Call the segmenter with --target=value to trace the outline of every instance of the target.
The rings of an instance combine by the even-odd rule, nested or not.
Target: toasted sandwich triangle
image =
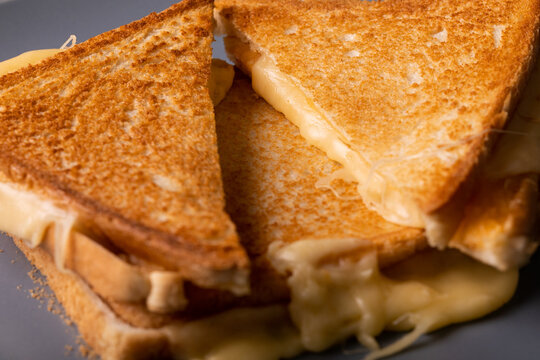
[[[245,289],[248,271],[248,260],[238,240],[234,225],[226,213],[217,148],[213,108],[207,85],[210,74],[213,2],[208,0],[186,0],[158,14],[152,14],[138,21],[100,35],[40,63],[0,78],[0,180],[22,191],[29,191],[65,210],[76,213],[80,222],[94,233],[104,234],[113,248],[181,274],[185,279],[204,287]]]
[[[463,184],[470,182],[476,167],[489,152],[495,133],[491,130],[503,127],[522,87],[534,59],[540,12],[540,1],[485,0],[474,2],[437,0],[362,1],[218,0],[216,5],[228,37],[228,51],[237,64],[252,75],[255,90],[297,125],[308,142],[322,149],[333,159],[343,164],[359,183],[361,195],[369,206],[391,222],[423,228],[427,217],[449,202]],[[281,79],[292,87],[276,95],[276,86],[266,86],[267,74],[272,80]],[[296,90],[303,102],[292,96]],[[306,107],[311,115],[305,116]]]

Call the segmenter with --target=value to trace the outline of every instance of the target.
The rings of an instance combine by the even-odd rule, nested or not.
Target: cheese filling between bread
[[[402,194],[379,174],[374,171],[372,165],[357,152],[351,150],[349,146],[342,141],[321,112],[299,87],[295,86],[293,80],[277,68],[269,57],[261,55],[251,68],[253,89],[276,109],[281,112],[298,127],[302,135],[308,143],[325,151],[330,158],[342,164],[346,170],[359,182],[358,189],[366,204],[391,222],[414,227],[423,227],[423,222],[420,210],[413,202]]]
[[[365,359],[375,359],[396,353],[413,343],[422,334],[450,324],[475,319],[495,310],[509,300],[517,287],[518,271],[501,272],[477,262],[455,251],[432,251],[419,254],[380,272],[373,247],[369,242],[356,239],[329,239],[325,240],[304,240],[288,245],[274,244],[267,255],[279,270],[291,274],[288,282],[292,292],[292,300],[289,306],[275,305],[257,308],[239,308],[190,322],[175,321],[161,328],[147,329],[132,327],[121,320],[88,288],[87,292],[108,319],[105,335],[110,338],[126,340],[131,336],[135,339],[166,337],[169,349],[176,358],[204,360],[227,360],[248,359],[271,360],[294,356],[306,350],[319,351],[354,335],[371,351]],[[374,337],[385,329],[399,331],[413,330],[393,344],[380,349]],[[357,253],[363,251],[359,258],[345,258],[344,254]]]
[[[54,231],[56,239],[53,252],[56,265],[61,271],[65,270],[66,252],[72,228],[76,219],[76,215],[60,209],[49,202],[41,200],[39,197],[29,192],[25,192],[5,183],[0,183],[0,229],[22,239],[32,248],[39,246],[42,242],[49,227],[54,226]]]
[[[44,49],[40,50],[35,50],[26,52],[19,55],[13,58],[0,62],[0,76],[4,75],[8,73],[13,72],[25,66],[37,64],[47,58],[55,55],[64,50],[60,49]]]
[[[10,184],[0,182],[0,229],[23,240],[32,248],[41,246],[51,254],[59,270],[75,272],[91,285],[101,295],[118,301],[133,302],[147,301],[148,310],[163,313],[177,311],[184,308],[187,302],[183,292],[183,283],[178,274],[160,271],[152,271],[147,274],[122,260],[99,244],[78,231],[76,214],[62,209],[30,192],[23,191]],[[97,262],[101,263],[100,267],[93,266]],[[115,274],[112,277],[106,274]]]
[[[502,272],[480,263],[454,250],[424,252],[387,269],[382,274],[378,268],[376,252],[370,242],[356,239],[329,239],[325,240],[305,240],[286,245],[273,243],[269,251],[269,256],[276,268],[283,273],[291,274],[288,280],[292,299],[289,307],[292,319],[299,330],[303,346],[308,350],[320,351],[353,335],[372,352],[366,358],[374,359],[396,353],[413,343],[421,335],[450,324],[467,321],[484,316],[500,307],[512,297],[517,286],[518,276],[517,270]],[[383,348],[379,347],[374,337],[385,329],[401,331],[412,330],[395,343]],[[347,259],[347,254],[357,253],[362,252],[360,259]]]

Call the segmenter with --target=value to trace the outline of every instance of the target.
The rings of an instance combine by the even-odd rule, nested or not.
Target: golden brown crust
[[[261,98],[254,93],[247,78],[237,73],[233,86],[226,98],[216,109],[216,124],[227,204],[227,211],[235,222],[243,244],[252,258],[265,254],[269,244],[279,241],[292,242],[304,239],[352,238],[371,239],[379,249],[379,260],[384,265],[403,259],[426,245],[422,230],[404,227],[388,223],[375,213],[369,210],[357,196],[355,184],[336,179],[331,184],[340,197],[336,196],[331,190],[319,186],[319,182],[332,175],[342,167],[330,160],[319,150],[304,143],[297,128],[289,122]]]
[[[447,202],[477,164],[479,158],[489,151],[489,129],[502,127],[534,59],[540,11],[540,0],[519,1],[488,0],[477,2],[463,2],[412,0],[374,2],[360,1],[310,1],[220,0],[215,3],[222,14],[254,49],[271,57],[280,70],[290,75],[324,113],[343,141],[373,164],[382,159],[390,166],[382,166],[377,169],[382,175],[400,185],[403,193],[410,195],[424,212],[434,211]]]
[[[152,14],[138,21],[100,35],[38,64],[0,78],[0,169],[10,181],[55,202],[58,206],[76,211],[83,219],[101,230],[121,249],[180,272],[182,276],[202,286],[228,287],[241,285],[247,277],[248,262],[244,251],[239,244],[234,226],[224,211],[224,198],[218,158],[212,105],[207,86],[210,71],[212,32],[212,0],[186,0],[158,14]]]
[[[537,232],[538,212],[538,174],[523,174],[495,180],[483,177],[479,182],[478,189],[465,208],[463,219],[456,233],[448,244],[481,261],[498,268],[503,271],[524,266],[538,246]]]
[[[106,309],[105,305],[99,303],[99,299],[74,275],[70,273],[63,273],[57,269],[49,254],[42,249],[30,249],[19,239],[14,239],[15,243],[25,255],[47,278],[47,283],[54,292],[56,297],[62,304],[67,314],[77,325],[77,329],[89,346],[104,360],[170,358],[167,336],[163,333],[149,331],[129,332],[127,328],[121,329],[111,326],[115,319],[113,313]]]

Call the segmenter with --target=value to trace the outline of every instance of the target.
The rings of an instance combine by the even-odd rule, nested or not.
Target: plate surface
[[[538,340],[540,327],[540,255],[536,255],[530,265],[522,270],[520,284],[514,299],[500,310],[483,319],[460,326],[453,326],[423,337],[410,349],[390,359],[398,360],[437,359],[441,360],[470,359],[529,359],[540,358],[540,344]],[[174,2],[166,0],[94,0],[0,0],[0,62],[28,50],[60,47],[72,33],[81,41],[144,16],[150,12],[163,10]],[[47,311],[48,299],[37,300],[30,295],[30,291],[36,292],[40,288],[26,274],[32,270],[31,266],[6,235],[0,233],[0,288],[0,359],[20,360],[33,359],[85,359],[78,353],[79,342],[75,326],[66,325],[60,316]],[[301,356],[296,360],[341,360],[362,359],[362,353],[343,354],[358,347],[352,344],[338,347],[322,354],[310,354]],[[220,43],[216,43],[214,56],[224,58],[225,54]],[[381,337],[383,343],[396,338],[388,334]]]

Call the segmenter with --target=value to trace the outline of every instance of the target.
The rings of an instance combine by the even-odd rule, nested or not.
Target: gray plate
[[[76,34],[80,41],[139,18],[153,11],[163,10],[175,1],[164,0],[101,0],[97,1],[79,0],[0,0],[0,61],[33,49],[59,47],[70,34]],[[424,359],[530,359],[540,358],[540,288],[536,279],[540,273],[540,255],[523,271],[518,292],[512,301],[500,310],[484,319],[461,326],[453,326],[423,337],[411,348],[392,359],[401,360]],[[0,360],[53,359],[83,359],[76,350],[66,352],[66,347],[78,348],[76,327],[66,326],[62,319],[46,310],[47,300],[43,304],[29,295],[29,290],[37,287],[26,275],[32,268],[7,236],[0,234],[0,266]],[[358,347],[351,343],[322,354],[312,354],[301,356],[298,360],[333,360],[360,359],[361,355],[343,355],[344,349],[350,350]],[[224,57],[223,47],[217,44],[215,48],[215,56]],[[395,336],[388,334],[382,336],[382,343],[391,341]]]

